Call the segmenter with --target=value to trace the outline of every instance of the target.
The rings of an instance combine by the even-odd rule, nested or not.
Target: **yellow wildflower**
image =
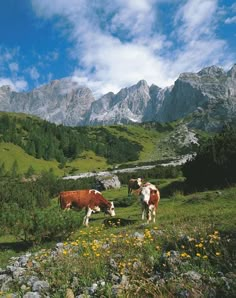
[[[169,250],[167,253],[166,251],[166,255],[168,258],[171,254],[171,252]]]

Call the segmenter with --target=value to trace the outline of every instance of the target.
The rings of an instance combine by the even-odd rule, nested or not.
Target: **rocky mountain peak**
[[[218,76],[216,77],[220,76],[225,75],[225,71],[221,68],[217,66],[212,66],[204,68],[202,70],[197,73],[200,76]]]
[[[140,80],[136,85],[136,87],[139,87],[148,88],[148,85],[146,81],[144,80]]]
[[[4,85],[0,87],[0,91],[1,89],[2,93],[5,92],[7,92],[5,93],[13,91],[12,87],[9,85]]]
[[[236,64],[234,64],[232,68],[228,71],[227,75],[233,79],[236,79]]]
[[[29,92],[13,92],[9,86],[4,86],[0,87],[0,110],[4,111],[21,112],[36,115],[42,118],[55,123],[73,126],[82,125],[107,124],[153,121],[166,122],[176,120],[190,115],[194,115],[190,125],[200,128],[205,127],[210,130],[221,126],[225,119],[230,119],[236,116],[236,63],[227,73],[222,68],[215,66],[207,67],[196,73],[190,72],[182,73],[172,86],[163,89],[153,84],[149,87],[145,80],[141,80],[136,84],[122,89],[116,94],[110,92],[95,100],[91,90],[85,86],[79,85],[76,81],[71,78],[64,78],[59,80],[55,80],[46,85],[40,87]],[[207,123],[211,119],[211,124]]]

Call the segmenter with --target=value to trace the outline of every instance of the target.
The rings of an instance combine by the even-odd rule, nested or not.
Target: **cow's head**
[[[108,208],[105,209],[105,213],[108,214],[113,217],[114,215],[115,217],[115,211],[114,204],[112,201],[111,204]]]
[[[140,187],[142,184],[142,178],[137,178],[137,183]]]

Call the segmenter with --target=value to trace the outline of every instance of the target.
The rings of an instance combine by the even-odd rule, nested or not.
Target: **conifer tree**
[[[17,160],[14,160],[13,164],[12,165],[10,173],[11,177],[15,178],[18,177],[19,173],[19,168]]]

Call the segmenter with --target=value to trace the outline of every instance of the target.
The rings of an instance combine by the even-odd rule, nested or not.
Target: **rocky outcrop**
[[[86,113],[90,108],[93,101],[95,100],[90,89],[86,87],[77,86],[78,84],[69,79],[54,80],[50,84],[42,86],[30,92],[17,93],[11,90],[7,85],[0,88],[0,111],[21,112],[38,116],[44,119],[57,124],[61,124],[73,126],[79,125],[84,119]]]
[[[196,260],[197,256],[191,256],[178,250],[167,250],[170,242],[166,242],[162,249],[159,245],[155,248],[160,252],[154,256],[152,254],[148,255],[143,255],[145,248],[142,248],[144,243],[148,241],[148,237],[156,239],[160,241],[166,233],[164,230],[148,229],[146,225],[138,226],[138,231],[133,231],[127,230],[127,225],[136,223],[135,221],[127,219],[126,220],[117,218],[116,226],[126,226],[125,232],[113,244],[114,238],[110,239],[105,236],[104,239],[95,234],[91,241],[73,241],[59,242],[51,249],[42,249],[38,251],[11,258],[8,265],[3,269],[0,268],[0,297],[42,298],[47,297],[62,297],[75,298],[90,297],[106,297],[106,289],[108,286],[112,294],[108,297],[122,297],[137,286],[137,277],[140,277],[140,282],[143,283],[143,257],[149,265],[149,270],[145,272],[145,280],[147,285],[154,289],[164,289],[166,292],[166,284],[172,283],[174,292],[176,297],[192,297],[200,286],[207,295],[205,297],[219,297],[216,294],[220,286],[222,297],[232,297],[235,292],[235,273],[230,271],[230,267],[224,272],[219,271],[215,272],[210,270],[208,274],[204,274],[200,266],[196,266]],[[68,266],[65,278],[66,284],[61,284],[56,282],[58,269],[63,269],[69,259],[75,260],[76,267],[81,265],[78,261],[82,257],[86,262],[86,257],[81,254],[84,248],[84,243],[88,244],[87,249],[91,244],[100,248],[100,252],[105,254],[107,250],[112,250],[112,254],[106,255],[106,265],[103,272],[108,272],[101,278],[93,277],[89,279],[85,276],[79,275],[77,271],[72,268],[69,275],[70,266]],[[140,248],[138,253],[125,267],[124,255],[116,251],[114,245],[121,245],[123,239],[127,243],[133,243]],[[178,243],[184,243],[186,248],[186,241],[191,242],[193,238],[183,234]],[[106,220],[106,229],[110,227],[114,229],[114,225]],[[149,246],[154,248],[154,244],[150,241]],[[123,265],[123,270],[121,270],[121,260]],[[198,262],[205,262],[199,258]],[[135,276],[133,272],[139,272]],[[97,261],[93,261],[96,266]],[[195,266],[191,265],[195,261]],[[191,248],[195,246],[190,244]],[[177,286],[181,283],[181,287]],[[194,291],[190,291],[192,287]]]
[[[151,99],[149,92],[149,87],[146,81],[142,80],[135,85],[128,88],[121,89],[117,94],[109,93],[103,96],[91,105],[91,109],[85,123],[86,125],[101,124],[109,124],[135,122],[143,122],[143,116],[148,108],[149,103]]]
[[[181,74],[175,83],[170,93],[166,95],[163,104],[158,113],[157,117],[159,121],[166,122],[182,118],[192,114],[189,124],[190,126],[207,130],[216,130],[224,124],[224,122],[234,118],[236,109],[236,82],[235,77],[236,65],[234,65],[230,71],[226,72],[221,68],[214,66],[205,68],[197,73],[185,73]]]
[[[109,189],[119,189],[121,186],[121,184],[117,175],[113,175],[111,174],[106,176],[102,175],[98,175],[96,178],[96,186],[95,188],[101,191]]]
[[[196,73],[182,73],[173,85],[162,89],[155,85],[148,86],[147,82],[143,80],[128,88],[123,88],[116,94],[110,92],[95,100],[90,89],[79,85],[70,78],[54,81],[47,85],[42,86],[30,92],[20,93],[15,92],[7,86],[0,87],[0,111],[21,112],[36,115],[53,123],[75,126],[79,125],[114,124],[152,121],[167,122],[190,116],[188,126],[208,130],[218,130],[225,122],[235,118],[236,104],[236,64],[227,72],[216,66],[207,67]]]

